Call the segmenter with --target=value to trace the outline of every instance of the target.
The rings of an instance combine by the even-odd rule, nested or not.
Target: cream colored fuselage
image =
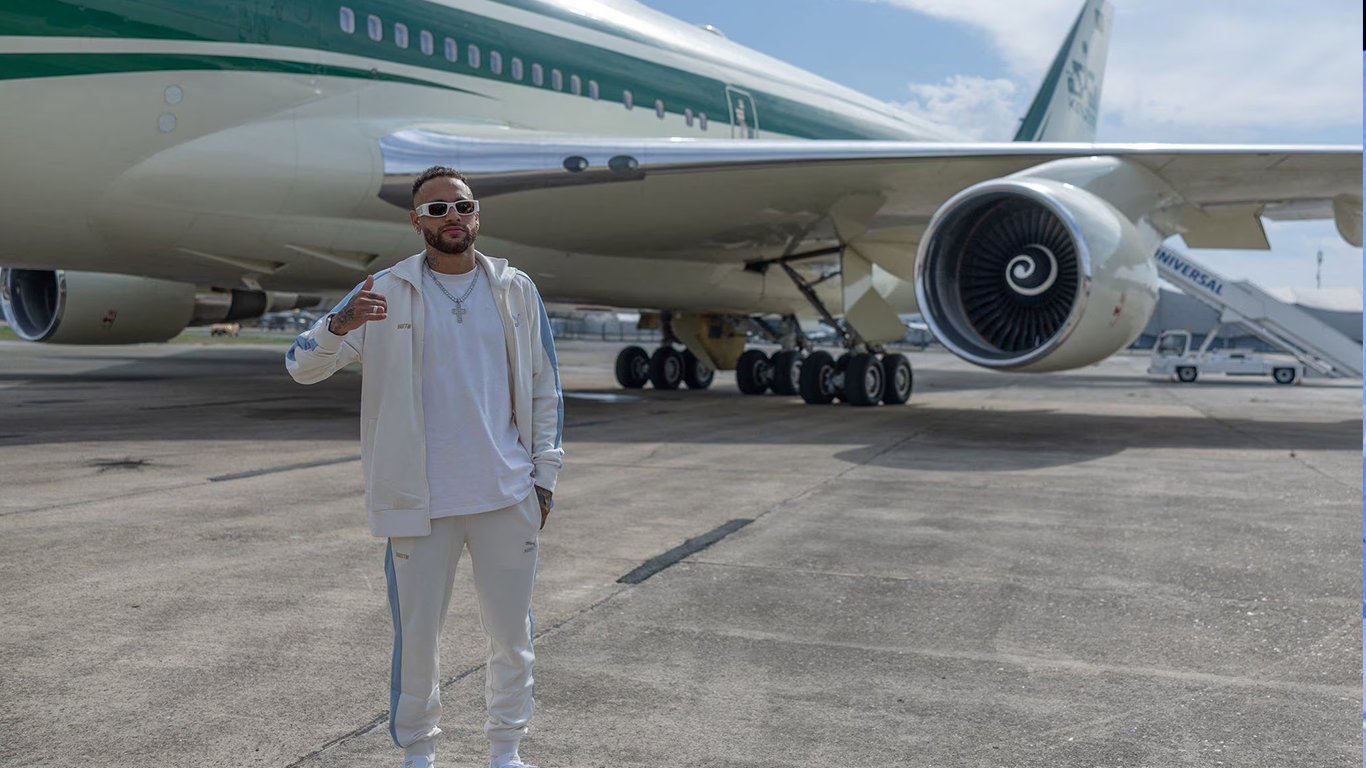
[[[711,115],[705,132],[699,119],[670,111],[661,119],[649,102],[628,110],[620,100],[579,95],[524,81],[501,80],[310,48],[207,41],[0,36],[0,53],[201,56],[239,57],[299,64],[304,73],[175,68],[0,80],[0,179],[0,266],[111,272],[157,277],[216,287],[338,293],[423,247],[404,211],[378,197],[385,170],[377,143],[397,131],[423,126],[466,137],[679,137],[744,139],[746,132],[733,115]],[[749,272],[734,254],[718,250],[714,261],[681,260],[646,253],[637,258],[528,247],[517,243],[517,220],[500,215],[499,198],[485,201],[480,249],[509,259],[534,277],[547,300],[654,309],[785,313],[804,310],[806,303],[781,271]],[[718,51],[691,54],[614,37],[484,2],[478,6],[512,23],[540,25],[540,29],[703,74],[739,88],[757,87],[823,111],[856,112],[883,137],[923,140],[946,138],[935,128],[914,123],[874,101],[717,38]],[[914,308],[910,286],[880,273],[901,312]],[[329,69],[384,71],[387,80],[328,75]],[[677,22],[684,44],[712,36]],[[758,115],[762,138],[786,138],[767,129]],[[534,215],[554,218],[558,211],[545,208]],[[826,294],[838,312],[838,291]],[[438,35],[434,60],[442,59]]]

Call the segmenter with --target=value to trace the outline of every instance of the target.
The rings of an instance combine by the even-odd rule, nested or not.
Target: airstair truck
[[[1271,376],[1276,383],[1286,385],[1303,381],[1304,365],[1296,361],[1283,361],[1271,360],[1250,351],[1226,349],[1212,350],[1208,348],[1221,328],[1217,324],[1197,351],[1191,353],[1191,333],[1185,330],[1170,330],[1162,332],[1154,345],[1148,370],[1150,374],[1165,375],[1183,383],[1193,383],[1201,373],[1221,373],[1238,376]]]

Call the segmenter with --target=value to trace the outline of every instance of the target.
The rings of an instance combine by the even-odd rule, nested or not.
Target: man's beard
[[[430,247],[440,252],[450,254],[461,254],[467,252],[474,244],[477,234],[471,229],[466,229],[465,235],[458,240],[452,241],[444,237],[441,231],[432,231],[424,228],[423,232],[425,240]]]

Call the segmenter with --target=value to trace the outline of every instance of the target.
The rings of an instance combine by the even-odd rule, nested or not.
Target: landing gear
[[[806,403],[822,405],[831,403],[839,393],[839,388],[836,383],[837,370],[835,360],[829,353],[822,351],[815,351],[802,364],[800,379],[800,395]]]
[[[796,349],[775,352],[771,359],[773,373],[770,387],[775,394],[791,396],[799,394],[801,370],[803,363],[801,351]]]
[[[849,403],[856,406],[875,406],[882,398],[886,382],[886,376],[880,361],[874,355],[867,353],[851,355],[844,378],[844,393]]]
[[[858,406],[872,406],[880,402],[890,405],[902,405],[910,399],[913,382],[912,370],[909,360],[902,354],[885,354],[881,359],[870,353],[843,355],[836,360],[826,351],[816,351],[806,358],[801,370],[800,393],[804,401],[810,404],[828,404],[837,399]]]
[[[683,381],[684,367],[684,356],[671,346],[660,346],[651,357],[649,361],[649,379],[657,390],[676,390]]]
[[[912,369],[908,358],[900,354],[886,354],[882,360],[882,367],[884,371],[886,380],[885,388],[882,400],[886,405],[900,405],[906,403],[911,396],[913,385],[913,378]]]
[[[714,380],[715,371],[709,368],[704,364],[690,351],[685,350],[682,354],[683,366],[683,382],[689,389],[700,390],[709,388]]]
[[[845,352],[835,359],[835,367],[837,376],[836,380],[838,384],[836,388],[835,399],[836,402],[847,402],[843,392],[843,377],[847,369],[851,353]]]
[[[773,366],[768,356],[760,350],[750,349],[742,353],[738,361],[736,371],[737,385],[741,392],[748,395],[756,395],[763,394],[768,388],[773,376]]]
[[[617,380],[623,388],[632,389],[640,389],[649,381],[650,365],[650,356],[645,350],[637,346],[629,346],[620,352],[616,361],[615,372]]]
[[[615,363],[615,373],[618,383],[625,389],[640,389],[650,382],[657,390],[675,390],[682,384],[693,390],[707,389],[713,384],[715,372],[704,364],[690,351],[679,352],[671,346],[661,346],[652,356],[639,346],[629,346],[620,352]]]

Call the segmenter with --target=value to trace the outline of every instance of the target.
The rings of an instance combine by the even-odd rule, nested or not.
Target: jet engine
[[[323,300],[321,296],[236,289],[199,292],[194,284],[126,275],[58,270],[4,269],[0,271],[0,307],[7,322],[19,337],[28,341],[64,344],[120,344],[167,341],[188,326],[255,318],[268,311],[314,307]]]
[[[1158,298],[1158,274],[1153,258],[1154,248],[1127,217],[1101,197],[1071,184],[1045,178],[1009,178],[980,183],[954,196],[934,215],[919,244],[914,283],[920,311],[934,335],[953,352],[966,360],[993,369],[1038,372],[1076,368],[1098,362],[1133,343],[1147,322]]]

